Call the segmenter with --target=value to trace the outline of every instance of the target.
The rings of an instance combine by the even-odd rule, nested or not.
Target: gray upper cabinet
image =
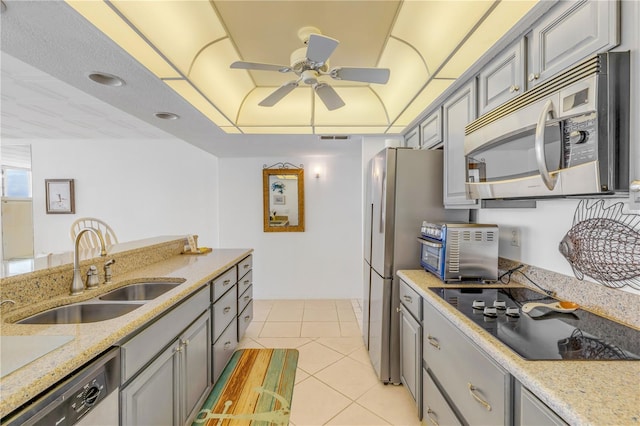
[[[557,8],[552,9],[548,15],[534,27],[528,37],[530,50],[528,67],[527,72],[528,88],[532,87],[584,58],[596,53],[609,50],[619,44],[619,1],[614,1],[582,0],[583,1],[561,2]]]
[[[405,135],[405,146],[408,147],[412,148],[416,148],[420,147],[420,137],[419,130],[418,128],[414,128],[409,132]]]
[[[420,144],[421,148],[430,149],[438,148],[442,143],[442,122],[441,109],[439,108],[428,116],[420,125]]]
[[[484,114],[512,98],[522,93],[525,87],[525,69],[524,40],[517,43],[506,50],[485,67],[481,71],[478,76],[478,99],[479,115]]]
[[[466,174],[465,167],[464,146],[465,126],[476,117],[475,110],[476,101],[475,92],[475,85],[473,81],[456,91],[444,104],[442,113],[443,117],[444,167],[444,204],[446,208],[471,208],[477,205],[477,200],[467,199],[465,188]]]

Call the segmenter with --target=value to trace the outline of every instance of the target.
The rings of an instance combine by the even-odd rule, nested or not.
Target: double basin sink
[[[67,324],[90,323],[112,319],[130,312],[176,287],[182,284],[182,282],[137,282],[116,289],[90,300],[54,308],[15,322],[19,324]]]

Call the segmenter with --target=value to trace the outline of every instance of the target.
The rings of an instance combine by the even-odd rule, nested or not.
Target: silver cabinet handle
[[[539,79],[540,75],[539,73],[530,73],[528,77],[528,81],[533,82],[535,80]]]
[[[244,298],[245,301],[248,301],[250,298],[249,294],[248,296],[247,294]]]
[[[246,269],[247,269],[251,266],[248,264],[243,265],[245,270]]]
[[[232,342],[229,341],[225,342],[224,347],[225,352],[231,345],[231,343]]]
[[[537,166],[541,177],[545,185],[549,190],[553,190],[557,181],[557,177],[552,177],[549,172],[546,165],[544,140],[545,138],[545,132],[547,117],[549,113],[553,113],[553,104],[550,98],[545,104],[539,117],[536,129],[534,146],[535,150]]]
[[[433,417],[432,414],[437,414],[430,408],[428,408],[426,413],[429,420],[434,426],[439,426],[439,424],[436,419],[436,418]]]
[[[476,393],[477,389],[475,386],[470,383],[468,383],[468,388],[469,392],[474,399],[479,403],[484,406],[487,411],[491,411],[491,405]]]
[[[181,352],[182,350],[182,346],[181,344],[177,346],[174,350],[174,352]]]
[[[225,286],[231,283],[232,282],[228,279],[223,281],[223,285]]]
[[[231,307],[228,306],[223,309],[223,313],[226,314],[231,310]]]
[[[182,339],[181,342],[183,346],[185,346],[189,345],[190,341],[187,339]]]
[[[250,282],[248,279],[244,281],[244,284],[245,286],[249,284]]]
[[[412,297],[405,295],[403,297],[406,302],[411,303],[412,303]]]
[[[509,89],[509,92],[512,93],[516,92],[520,90],[520,87],[516,85],[511,85]]]
[[[249,321],[251,317],[250,315],[246,315],[244,318],[245,322]]]
[[[437,339],[434,337],[430,335],[427,336],[427,337],[429,344],[436,348],[436,349],[440,350],[440,345]]]

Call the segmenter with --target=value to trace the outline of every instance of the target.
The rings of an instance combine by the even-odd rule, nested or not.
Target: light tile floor
[[[296,426],[329,425],[355,426],[360,425],[420,425],[417,415],[417,409],[409,393],[403,386],[385,385],[378,380],[371,365],[361,332],[362,310],[359,300],[254,300],[254,318],[238,348],[259,347],[286,347],[299,349],[299,358],[290,419],[290,424]]]

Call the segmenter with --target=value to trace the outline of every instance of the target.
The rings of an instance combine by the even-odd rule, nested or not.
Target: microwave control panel
[[[563,120],[563,135],[564,167],[570,167],[594,161],[598,159],[597,128],[597,114],[593,111],[592,113],[569,118]]]

